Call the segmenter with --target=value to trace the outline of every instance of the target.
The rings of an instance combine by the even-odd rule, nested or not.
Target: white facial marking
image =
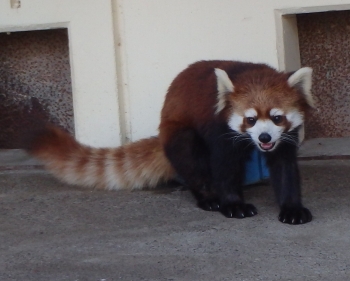
[[[265,145],[259,140],[259,136],[264,133],[268,134],[272,139],[268,142],[275,145],[268,151],[274,150],[278,145],[282,134],[286,127],[276,125],[272,120],[266,119],[261,120],[257,120],[255,124],[251,127],[246,130],[256,144],[259,149],[266,152],[266,147],[264,150],[259,144]],[[304,120],[303,114],[296,109],[292,110],[286,114],[282,109],[274,108],[269,111],[271,117],[280,115],[285,116],[291,125],[290,131],[303,124]],[[252,108],[245,110],[244,117],[236,113],[232,114],[229,119],[228,124],[232,130],[242,133],[241,128],[245,118],[257,118],[257,111]]]
[[[288,82],[289,86],[293,88],[299,85],[301,88],[308,105],[314,108],[315,107],[313,99],[311,92],[312,82],[312,68],[308,67],[303,67],[295,72],[289,77]]]
[[[257,120],[257,121],[254,126],[248,129],[247,130],[247,131],[260,150],[265,151],[258,145],[262,142],[259,140],[259,136],[263,133],[268,133],[266,134],[270,135],[271,139],[268,143],[275,143],[275,144],[272,149],[269,150],[271,151],[276,148],[280,138],[283,131],[283,127],[275,125],[271,120]]]
[[[255,109],[251,108],[249,109],[247,109],[244,114],[246,118],[247,117],[251,117],[253,118],[257,116],[257,111]]]
[[[217,100],[216,109],[215,113],[217,114],[223,110],[226,104],[226,95],[229,93],[233,93],[234,91],[234,87],[226,72],[225,71],[221,69],[215,68],[215,72],[217,79]]]
[[[274,108],[270,110],[270,116],[277,116],[282,115],[283,117],[284,113],[281,109],[275,108]]]
[[[229,119],[228,124],[232,130],[242,133],[241,129],[244,119],[245,116],[246,118],[251,117],[253,118],[257,116],[257,113],[255,109],[251,108],[244,112],[244,117],[238,114],[236,113],[233,114]]]
[[[243,116],[242,116],[238,114],[234,113],[235,114],[232,114],[228,121],[228,124],[231,129],[240,133],[242,133],[241,128],[242,123],[243,125]]]
[[[270,120],[258,120],[252,128],[247,129],[252,138],[257,144],[260,143],[259,138],[259,137],[262,133],[266,133],[270,135],[271,139],[270,143],[275,142],[280,138],[281,134],[283,131],[283,127],[277,126]]]
[[[304,120],[304,116],[297,110],[293,110],[289,112],[286,115],[287,120],[291,123],[291,128],[288,130],[290,131],[303,124]]]

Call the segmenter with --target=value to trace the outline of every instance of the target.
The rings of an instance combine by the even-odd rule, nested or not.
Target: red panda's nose
[[[258,139],[263,143],[267,143],[271,141],[271,136],[267,133],[264,133],[260,134],[260,135]]]

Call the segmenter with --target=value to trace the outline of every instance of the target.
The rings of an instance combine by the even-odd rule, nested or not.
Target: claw
[[[299,207],[282,207],[278,218],[282,223],[286,223],[295,225],[302,224],[309,222],[312,220],[312,216],[309,210],[306,208],[298,206]]]
[[[202,200],[197,202],[197,206],[202,209],[208,211],[217,211],[221,208],[220,207],[219,203],[217,203],[217,200],[213,199],[208,199],[206,200]]]
[[[224,215],[229,218],[238,218],[240,219],[253,216],[257,214],[256,208],[252,205],[251,204],[237,203],[231,203],[220,207],[220,212]]]

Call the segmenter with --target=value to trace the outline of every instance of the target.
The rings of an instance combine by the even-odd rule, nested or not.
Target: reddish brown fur
[[[46,155],[53,155],[61,160],[65,160],[70,151],[74,151],[80,148],[79,146],[73,138],[69,134],[62,130],[57,127],[47,125],[42,129],[35,133],[35,137],[32,139],[28,149],[28,152],[35,155],[41,155],[42,157],[46,157]]]
[[[191,65],[176,77],[169,88],[162,111],[159,138],[146,139],[117,148],[97,149],[82,145],[67,133],[57,127],[47,126],[35,136],[28,149],[31,154],[44,161],[49,170],[67,182],[106,188],[140,188],[146,186],[154,186],[159,182],[171,179],[175,176],[175,172],[166,157],[163,150],[164,146],[180,131],[188,128],[196,130],[215,120],[226,122],[232,111],[239,112],[249,108],[259,108],[259,115],[268,118],[267,114],[271,108],[271,104],[282,109],[287,105],[306,111],[308,106],[300,93],[296,89],[292,89],[284,82],[289,78],[287,74],[279,73],[264,64],[253,64],[228,61],[202,61]],[[227,96],[226,107],[220,112],[216,114],[217,94],[217,78],[214,71],[215,67],[226,71],[235,88],[233,94]],[[286,96],[287,91],[290,95]]]
[[[272,105],[275,107],[283,109],[287,111],[290,106],[295,107],[303,111],[307,108],[309,108],[305,100],[299,92],[296,89],[289,87],[287,83],[288,75],[283,73],[279,73],[267,67],[264,70],[254,71],[241,75],[239,80],[235,84],[235,93],[230,98],[235,100],[235,102],[238,106],[236,110],[251,108],[259,108],[262,113],[270,110]],[[289,92],[289,96],[285,94]]]
[[[306,102],[301,93],[296,89],[289,87],[286,82],[288,78],[289,74],[278,72],[266,65],[262,64],[250,64],[232,61],[202,61],[191,65],[177,76],[170,86],[166,98],[162,111],[160,128],[160,138],[163,144],[168,143],[175,133],[184,128],[193,128],[200,127],[216,118],[221,119],[227,119],[231,115],[233,110],[238,113],[243,115],[244,110],[251,108],[259,109],[259,113],[266,118],[270,118],[268,114],[272,105],[286,111],[291,107],[299,109],[302,112],[306,112],[310,107]],[[217,88],[216,77],[214,71],[215,67],[224,70],[228,75],[234,86],[234,93],[228,96],[227,107],[217,116],[215,116],[215,106],[217,102]],[[285,93],[289,93],[288,97]]]
[[[161,182],[165,182],[174,178],[175,173],[164,154],[158,138],[143,139],[137,142],[114,148],[93,148],[80,144],[70,135],[59,128],[52,126],[47,126],[36,134],[29,146],[28,152],[37,158],[43,161],[48,169],[61,179],[71,184],[86,185],[100,188],[115,189],[130,188],[154,187]],[[111,171],[107,171],[106,165],[113,165]]]
[[[82,151],[81,156],[77,162],[75,171],[80,175],[82,175],[83,174],[85,169],[87,165],[90,161],[91,155],[92,154],[90,149],[88,148],[83,148],[84,151]]]
[[[233,62],[217,61],[208,62],[204,61],[192,65],[179,74],[170,85],[162,111],[162,114],[160,128],[160,132],[162,135],[162,128],[166,126],[168,122],[181,122],[181,126],[185,125],[190,127],[195,126],[199,126],[206,123],[212,119],[215,111],[214,105],[215,107],[217,96],[217,92],[216,77],[214,72],[214,68],[220,68],[224,70],[231,66]],[[191,92],[191,96],[187,94]]]

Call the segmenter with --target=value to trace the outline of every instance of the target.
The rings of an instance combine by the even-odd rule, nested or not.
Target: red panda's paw
[[[310,211],[306,208],[302,207],[282,207],[278,219],[283,223],[291,224],[295,225],[300,224],[304,224],[310,222],[312,219],[312,215]]]
[[[242,218],[251,217],[257,215],[257,210],[254,205],[242,203],[238,203],[231,203],[220,206],[220,211],[225,217],[230,218]]]
[[[208,199],[208,198],[206,199],[198,200],[197,202],[197,206],[202,209],[206,211],[218,211],[220,210],[220,206],[219,201],[220,200],[212,198]]]

